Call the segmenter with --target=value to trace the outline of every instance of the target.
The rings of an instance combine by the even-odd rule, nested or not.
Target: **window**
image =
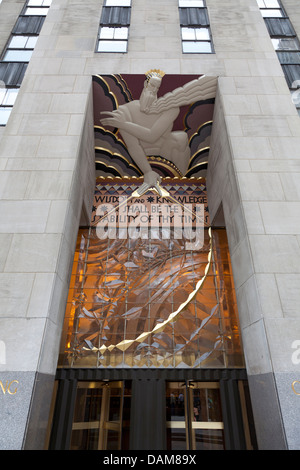
[[[28,5],[30,7],[50,7],[52,0],[28,0],[27,6]]]
[[[272,38],[272,42],[275,50],[278,51],[295,51],[300,50],[300,44],[298,39],[296,38],[288,39],[290,38]]]
[[[272,18],[285,17],[285,14],[283,9],[282,9],[280,4],[278,0],[257,0],[258,5],[261,11],[262,16],[265,18]]]
[[[106,0],[105,6],[102,8],[102,12],[98,37],[97,48],[97,52],[114,52],[126,53],[127,49],[129,32],[130,19],[131,15],[131,0]]]
[[[100,28],[99,35],[98,52],[127,52],[128,31],[129,27],[111,27],[105,26]]]
[[[179,0],[179,10],[181,30],[182,48],[183,53],[213,53],[213,48],[208,15],[205,5],[203,0]]]
[[[131,0],[106,0],[105,6],[117,6],[130,7],[131,5]]]
[[[50,7],[52,0],[28,0],[26,9],[25,10],[24,15],[26,16],[30,16],[34,15],[35,16],[46,16]]]
[[[182,47],[184,53],[212,53],[212,47],[209,28],[187,28],[185,27],[181,29],[182,39]]]
[[[204,1],[202,0],[179,0],[179,7],[204,7]]]
[[[273,45],[285,75],[286,80],[291,92],[292,100],[300,115],[300,92],[298,88],[300,85],[300,43],[295,31],[279,0],[256,0],[266,24]]]
[[[0,84],[4,84],[2,89],[0,85],[0,127],[6,125],[23,79],[29,62],[37,41],[38,37],[52,1],[53,0],[28,0],[25,4],[14,26],[8,43],[2,54],[0,64]]]
[[[8,62],[6,61],[13,62],[28,62],[30,59],[35,46],[37,40],[37,36],[29,36],[15,35],[17,36],[12,36],[2,61]]]
[[[17,88],[11,89],[4,88],[0,88],[0,126],[4,126],[6,125],[17,96],[19,90]]]
[[[27,8],[25,11],[25,16],[29,15],[40,16],[46,16],[48,12],[48,8]]]
[[[296,108],[299,115],[300,117],[300,80],[296,80],[292,83],[291,92],[291,97],[294,104]]]
[[[280,8],[280,6],[278,0],[257,0],[257,1],[259,8]]]

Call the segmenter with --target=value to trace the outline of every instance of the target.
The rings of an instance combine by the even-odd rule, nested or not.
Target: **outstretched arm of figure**
[[[127,146],[128,150],[130,154],[134,160],[138,165],[142,171],[144,175],[144,182],[141,188],[137,191],[141,194],[146,190],[150,188],[155,188],[161,195],[161,189],[159,185],[161,178],[157,173],[153,171],[151,167],[144,151],[139,142],[139,139],[141,139],[141,130],[150,130],[138,125],[134,125],[135,129],[140,128],[140,131],[138,132],[137,137],[131,132],[127,132],[124,128],[126,124],[132,124],[129,122],[124,122],[125,116],[121,110],[116,110],[112,112],[102,113],[103,114],[110,114],[112,117],[102,119],[101,121],[103,125],[117,127],[123,130],[122,135]]]
[[[101,119],[101,123],[108,126],[117,127],[140,140],[150,143],[155,143],[166,131],[172,125],[178,114],[178,109],[174,108],[165,112],[163,116],[158,117],[154,124],[151,128],[147,128],[140,125],[132,122],[128,122],[124,121],[124,115],[117,110],[112,112],[103,112],[100,114],[105,114],[109,116],[109,117]]]

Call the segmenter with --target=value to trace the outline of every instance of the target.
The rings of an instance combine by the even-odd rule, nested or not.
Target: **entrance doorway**
[[[224,431],[224,426],[222,414],[220,391],[220,387],[218,382],[196,382],[188,381],[184,383],[180,382],[168,382],[166,390],[167,420],[167,444],[168,450],[225,450]]]
[[[257,449],[246,373],[244,369],[228,370],[159,370],[128,370],[60,369],[57,373],[55,405],[48,448],[52,450],[179,450],[247,450]]]
[[[123,447],[122,444],[125,440],[129,425],[126,419],[130,405],[130,391],[123,381],[101,382],[78,382],[73,417],[70,450],[119,450]]]

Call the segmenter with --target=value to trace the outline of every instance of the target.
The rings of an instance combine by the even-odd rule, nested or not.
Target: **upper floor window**
[[[102,9],[99,32],[98,35],[97,52],[115,52],[126,53],[128,44],[129,29],[131,13],[131,0],[106,0],[105,4]]]
[[[300,85],[300,42],[289,18],[279,0],[257,0],[257,2],[263,17],[276,53],[283,70],[286,80],[291,92],[293,101],[300,115],[300,93],[299,89]]]
[[[128,30],[130,29],[127,27],[118,27],[104,26],[100,28],[99,33],[98,52],[127,52]]]
[[[49,7],[51,5],[52,1],[53,0],[28,0],[27,6],[32,7]]]
[[[24,15],[27,16],[46,16],[50,7],[52,0],[28,0],[26,10],[25,8]]]
[[[106,0],[105,5],[106,6],[115,6],[126,7],[130,7],[131,5],[131,0]]]
[[[30,59],[34,49],[40,32],[52,1],[53,0],[27,0],[14,26],[8,42],[1,56],[0,65],[0,126],[5,126],[9,117],[27,68]]]
[[[6,61],[13,62],[28,62],[30,59],[36,43],[38,36],[15,35],[17,36],[12,36],[8,45],[4,56],[2,61],[8,62]]]
[[[278,0],[257,0],[257,1],[259,8],[270,8],[268,9],[276,8],[280,8],[280,6]]]
[[[188,27],[181,27],[182,43],[183,53],[212,53],[212,44],[211,40],[210,31],[208,27],[200,27],[196,28]]]
[[[299,51],[300,49],[300,44],[298,39],[296,38],[272,38],[272,43],[276,51]]]
[[[275,18],[278,17],[283,17],[285,16],[284,12],[281,7],[281,6],[278,1],[279,0],[257,0],[258,5],[261,10],[262,15],[264,18],[271,17]]]
[[[179,7],[204,7],[204,1],[202,0],[179,0]]]
[[[182,48],[183,53],[213,53],[213,47],[209,21],[207,9],[203,0],[179,0],[179,10],[181,30]]]
[[[17,88],[0,88],[0,126],[2,126],[6,125],[17,96],[19,89]]]

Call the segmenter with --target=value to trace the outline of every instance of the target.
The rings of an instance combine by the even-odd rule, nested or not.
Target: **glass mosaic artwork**
[[[171,236],[164,238],[162,229],[150,230],[147,238],[99,239],[94,226],[79,230],[67,305],[59,363],[61,367],[165,368],[193,368],[197,367],[210,368],[245,367],[241,348],[235,295],[225,229],[204,230],[204,244],[201,250],[187,250],[184,237],[177,239]],[[199,289],[199,280],[203,280]]]

